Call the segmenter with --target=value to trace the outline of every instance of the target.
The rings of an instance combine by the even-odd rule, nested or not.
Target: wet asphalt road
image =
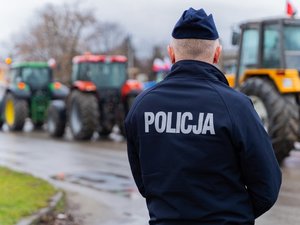
[[[98,139],[88,142],[74,142],[69,138],[65,138],[61,140],[51,139],[43,131],[33,131],[35,132],[16,133],[0,132],[0,165],[4,165],[12,168],[30,173],[48,180],[58,187],[66,191],[69,202],[70,210],[81,225],[147,225],[147,213],[144,201],[137,192],[131,177],[126,152],[126,145],[124,141],[120,141],[117,135],[114,140],[104,140]],[[300,224],[300,152],[293,151],[282,167],[283,177],[283,183],[279,199],[275,206],[267,213],[257,220],[256,224],[261,225],[295,225]]]
[[[101,140],[96,140],[89,142],[74,142],[69,138],[65,138],[61,140],[49,138],[45,132],[41,131],[17,133],[0,132],[0,164],[18,170],[28,172],[36,176],[46,179],[58,187],[66,190],[71,212],[74,215],[81,225],[141,225],[146,224],[147,218],[147,214],[143,199],[138,194],[131,176],[126,153],[126,143],[123,141]],[[113,139],[118,140],[120,136]]]

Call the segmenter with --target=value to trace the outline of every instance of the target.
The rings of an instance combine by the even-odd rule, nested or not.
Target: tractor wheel
[[[126,117],[136,98],[139,93],[134,92],[129,94],[125,97],[124,102],[124,106],[125,114],[124,116]]]
[[[41,130],[44,123],[42,122],[34,122],[33,125],[34,125],[34,129],[37,130]]]
[[[119,125],[120,133],[122,136],[126,138],[125,126],[124,121],[128,113],[134,102],[136,97],[137,97],[137,94],[130,94],[132,95],[128,95],[126,99],[125,106],[125,111],[123,117],[124,115],[124,117]]]
[[[136,96],[132,95],[131,95],[127,97],[126,102],[126,116],[132,106],[135,100]]]
[[[101,137],[108,137],[111,132],[112,132],[112,128],[108,128],[104,127],[103,129],[102,126],[98,132]]]
[[[21,131],[23,128],[26,119],[28,114],[28,105],[25,99],[18,99],[13,96],[14,95],[8,94],[5,99],[4,112],[4,120],[5,122],[8,126],[11,131]]]
[[[48,109],[47,124],[47,129],[50,136],[54,137],[59,138],[63,136],[65,130],[66,120],[65,111],[64,113],[59,111],[54,105],[50,105]]]
[[[257,78],[250,78],[244,82],[243,86],[241,87],[241,91],[250,97],[254,105],[254,106],[271,138],[274,151],[277,159],[279,163],[282,163],[283,159],[288,156],[290,151],[294,148],[294,142],[297,141],[298,133],[299,129],[298,125],[299,121],[299,109],[296,100],[295,96],[290,94],[284,95],[280,94],[275,87],[271,81],[267,79]]]
[[[119,125],[120,134],[124,137],[126,138],[125,126],[124,121],[123,123]]]
[[[94,94],[88,93],[83,93],[78,91],[74,91],[71,95],[68,116],[69,114],[69,123],[73,136],[77,140],[87,140],[91,138],[94,132],[98,129],[99,114],[98,103],[96,98]]]

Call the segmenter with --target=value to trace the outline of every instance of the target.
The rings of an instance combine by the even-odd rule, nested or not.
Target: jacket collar
[[[167,76],[166,79],[170,79],[174,76],[179,77],[177,76],[188,77],[193,77],[220,81],[226,84],[227,85],[229,85],[227,80],[224,74],[217,68],[213,65],[202,61],[190,60],[183,60],[176,62],[172,67],[170,72]]]

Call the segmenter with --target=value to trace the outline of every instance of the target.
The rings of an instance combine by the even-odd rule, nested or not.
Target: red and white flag
[[[293,17],[297,12],[293,5],[291,4],[289,0],[287,0],[286,3],[286,12],[288,16]]]

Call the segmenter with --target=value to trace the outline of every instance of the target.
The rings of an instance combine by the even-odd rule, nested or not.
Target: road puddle
[[[69,174],[65,174],[61,173],[56,175],[51,178],[55,179],[60,180],[84,186],[98,190],[112,193],[124,196],[125,197],[131,197],[136,194],[137,191],[135,185],[134,181],[129,177],[121,175],[108,172],[98,171],[90,171],[88,172],[84,172]]]

